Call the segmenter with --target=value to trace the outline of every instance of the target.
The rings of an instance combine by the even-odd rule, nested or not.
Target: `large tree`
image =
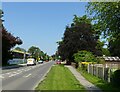
[[[14,37],[11,33],[7,32],[5,28],[3,28],[2,31],[2,64],[5,65],[7,64],[7,60],[12,59],[12,55],[10,49],[11,51],[11,47],[12,49],[17,43],[18,45],[22,44],[22,40],[18,37]]]
[[[32,46],[28,49],[28,51],[31,55],[32,56],[37,59],[38,58],[40,53],[40,49],[38,47]]]
[[[76,53],[81,50],[85,50],[90,51],[94,54],[97,55],[101,55],[100,50],[99,52],[96,48],[97,42],[97,38],[98,38],[94,32],[94,29],[92,28],[91,19],[88,19],[87,16],[79,17],[77,17],[76,14],[73,20],[73,24],[72,22],[71,26],[67,26],[65,31],[64,36],[62,39],[62,41],[58,42],[59,46],[58,48],[58,52],[62,59],[65,60],[63,59],[68,59],[68,61],[72,61],[74,60],[73,58],[73,54]]]
[[[12,55],[10,49],[11,51],[11,47],[12,49],[17,43],[18,45],[22,44],[22,40],[18,37],[14,37],[12,34],[7,31],[3,25],[2,23],[1,27],[0,34],[2,34],[2,65],[6,65],[8,60],[11,59],[12,59]],[[2,13],[3,15],[3,12]],[[1,15],[0,14],[0,16],[1,16]]]
[[[35,60],[39,60],[40,57],[41,60],[45,60],[44,61],[49,59],[49,57],[46,52],[45,54],[44,52],[40,50],[40,48],[35,46],[31,46],[28,50],[28,51],[31,55],[33,57],[37,59]]]
[[[108,47],[111,54],[111,55],[116,56],[116,55],[120,57],[120,47],[119,49],[120,45],[120,1],[118,2],[96,2],[88,3],[87,10],[89,15],[93,17],[95,25],[96,30],[99,35],[103,34],[105,39],[106,38],[107,38],[109,43],[108,42]]]

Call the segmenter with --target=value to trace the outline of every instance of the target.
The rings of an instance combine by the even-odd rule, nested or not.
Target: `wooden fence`
[[[112,73],[114,73],[114,71],[117,71],[115,70],[120,69],[120,64],[88,64],[87,70],[88,72],[89,73],[98,77],[108,82],[110,82]]]

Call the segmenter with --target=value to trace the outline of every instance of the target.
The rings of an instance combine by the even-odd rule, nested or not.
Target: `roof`
[[[104,61],[120,61],[120,58],[116,56],[117,57],[110,57],[104,56],[102,57],[106,60]]]
[[[30,53],[17,50],[13,49],[15,50],[12,50],[12,52],[23,53],[21,54],[27,53],[25,54],[30,54]]]

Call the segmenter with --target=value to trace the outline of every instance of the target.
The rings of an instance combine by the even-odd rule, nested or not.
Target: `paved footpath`
[[[74,67],[70,66],[64,66],[69,68],[68,69],[73,73],[73,74],[80,83],[81,84],[85,87],[88,92],[102,92],[100,88],[97,87],[88,81],[77,71],[76,70]]]

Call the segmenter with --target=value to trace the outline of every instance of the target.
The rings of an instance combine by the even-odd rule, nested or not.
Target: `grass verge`
[[[46,80],[44,80],[40,83],[39,84],[36,88],[36,90],[81,90],[85,92],[86,92],[85,89],[74,76],[68,68],[64,67],[64,65],[56,65],[52,67],[50,71],[47,75],[45,79]]]
[[[120,88],[116,87],[111,84],[106,82],[99,78],[90,74],[85,71],[78,68],[77,70],[81,73],[81,75],[85,77],[88,81],[92,83],[98,87],[102,90],[103,90],[103,92],[120,92],[119,89],[120,91]]]

